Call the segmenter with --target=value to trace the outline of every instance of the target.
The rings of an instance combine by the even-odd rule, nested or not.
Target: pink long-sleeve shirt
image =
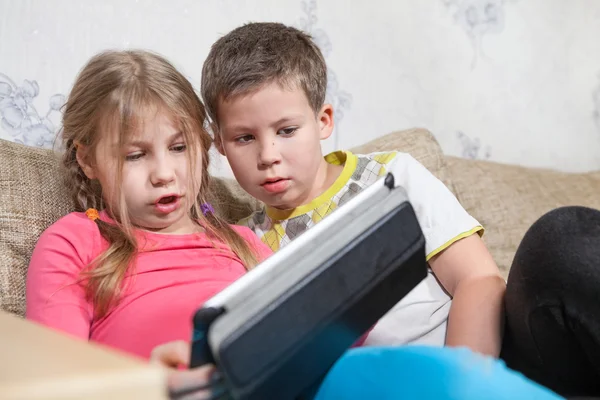
[[[154,346],[174,340],[190,340],[192,332],[192,316],[201,304],[245,273],[245,267],[232,251],[217,249],[205,234],[166,235],[142,231],[136,231],[139,248],[139,252],[126,277],[123,293],[118,304],[102,318],[94,318],[94,305],[86,299],[84,286],[81,280],[80,272],[108,247],[108,243],[103,239],[96,224],[83,213],[71,213],[50,226],[41,236],[32,255],[27,276],[27,318],[83,339],[101,343],[148,359]],[[234,226],[237,232],[255,249],[261,260],[271,255],[271,250],[256,237],[253,232],[244,227]],[[110,221],[105,213],[100,213],[102,220]]]

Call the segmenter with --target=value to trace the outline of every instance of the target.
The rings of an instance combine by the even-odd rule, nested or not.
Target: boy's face
[[[276,83],[271,83],[252,93],[236,97],[218,104],[218,121],[219,129],[216,142],[218,150],[227,157],[235,177],[244,190],[267,205],[282,209],[291,209],[310,202],[324,191],[331,183],[331,172],[322,154],[320,141],[329,137],[333,129],[333,110],[331,105],[324,105],[316,116],[303,90],[299,88],[287,89]]]

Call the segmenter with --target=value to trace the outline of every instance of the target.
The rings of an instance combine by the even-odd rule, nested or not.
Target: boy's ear
[[[322,140],[326,139],[330,137],[333,131],[334,127],[334,110],[332,104],[324,104],[321,109],[317,117],[320,128],[320,139]]]
[[[216,148],[221,155],[225,156],[225,152],[222,141],[220,133],[217,125],[213,123],[211,125],[211,131],[213,132],[214,140],[214,144]]]
[[[81,143],[75,143],[76,153],[76,159],[78,164],[85,174],[90,180],[96,178],[96,174],[94,169],[92,165],[89,161],[90,160],[89,153],[89,148]]]

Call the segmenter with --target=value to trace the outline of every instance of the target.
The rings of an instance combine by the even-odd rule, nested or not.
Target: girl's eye
[[[184,152],[187,148],[186,144],[176,144],[178,145],[173,145],[171,148],[172,151],[179,152]]]
[[[135,152],[137,153],[131,153],[126,155],[125,160],[128,161],[135,161],[140,159],[143,157],[144,153],[140,152]]]
[[[250,142],[253,138],[253,136],[251,135],[243,135],[245,136],[241,136],[235,139],[236,142],[241,143],[246,143]]]
[[[279,135],[288,136],[292,135],[297,131],[298,127],[289,127],[281,129],[278,132]]]

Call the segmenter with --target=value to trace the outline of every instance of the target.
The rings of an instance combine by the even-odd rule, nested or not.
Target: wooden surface
[[[7,313],[0,311],[0,400],[39,399],[166,399],[166,378],[164,370],[144,361],[99,345],[76,339]]]

